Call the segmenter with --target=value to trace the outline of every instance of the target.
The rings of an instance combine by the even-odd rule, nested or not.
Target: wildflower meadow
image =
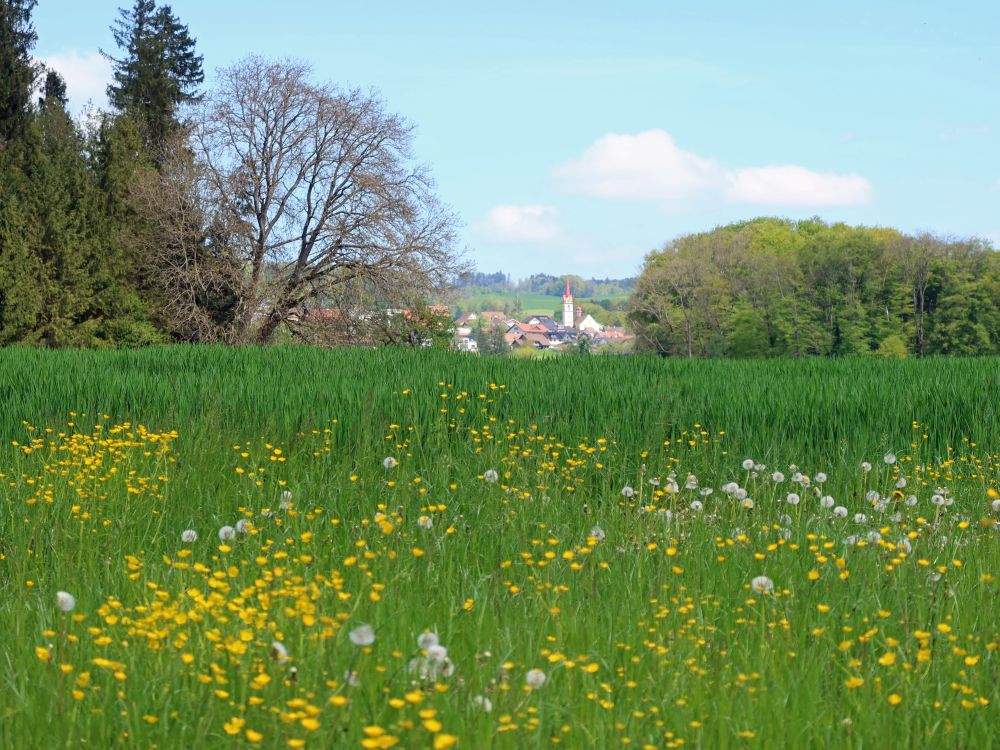
[[[0,350],[0,746],[15,748],[541,748],[994,747],[1000,700],[1000,361],[995,359],[688,362],[637,357],[515,361],[438,352],[170,347],[127,352]]]

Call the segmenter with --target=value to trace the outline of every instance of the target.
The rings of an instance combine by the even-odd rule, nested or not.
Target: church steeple
[[[563,310],[562,323],[565,328],[574,328],[575,308],[571,291],[569,279],[567,276],[566,281],[566,289],[563,298]]]

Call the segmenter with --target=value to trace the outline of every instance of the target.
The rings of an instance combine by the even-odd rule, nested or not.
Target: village
[[[480,352],[482,336],[502,332],[505,344],[513,351],[527,349],[542,351],[562,351],[578,345],[585,339],[588,349],[627,344],[633,341],[635,337],[620,326],[605,326],[583,311],[582,307],[575,304],[568,278],[563,299],[561,320],[557,321],[552,316],[541,314],[527,316],[521,321],[501,311],[490,310],[464,313],[456,319],[453,346],[457,350],[467,352]]]

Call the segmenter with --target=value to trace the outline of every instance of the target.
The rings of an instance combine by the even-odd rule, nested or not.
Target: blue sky
[[[621,277],[636,274],[646,253],[678,235],[760,215],[810,217],[990,239],[1000,246],[1000,4],[986,0],[791,2],[508,2],[500,4],[445,2],[320,3],[301,0],[174,0],[173,9],[196,37],[208,73],[251,53],[308,60],[320,79],[380,90],[389,106],[416,125],[415,153],[433,171],[440,196],[460,215],[470,256],[483,271],[504,270],[516,278],[535,272]],[[114,47],[109,29],[119,1],[40,0],[34,19],[40,38],[36,53],[66,75],[74,105],[92,97],[98,104],[109,73],[95,51]]]

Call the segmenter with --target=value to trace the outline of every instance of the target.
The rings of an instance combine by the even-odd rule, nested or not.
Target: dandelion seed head
[[[197,541],[198,537],[197,531],[193,529],[187,529],[181,532],[181,541],[184,543],[193,543]]]
[[[383,459],[383,465],[384,469],[389,470],[394,469],[398,464],[398,460],[392,456],[388,456]]]
[[[530,688],[535,689],[541,688],[545,683],[547,679],[545,672],[540,669],[534,668],[526,672],[525,681]]]
[[[375,642],[375,633],[373,628],[367,624],[362,624],[350,631],[349,636],[350,641],[355,645],[361,647],[369,646]]]
[[[63,591],[58,591],[56,594],[56,601],[58,606],[62,612],[67,613],[73,610],[76,605],[75,597],[67,592]]]
[[[774,583],[769,577],[762,575],[756,577],[751,580],[751,587],[754,592],[764,594],[768,594],[774,592]]]
[[[236,534],[234,527],[227,525],[220,527],[218,532],[218,536],[220,540],[224,542],[231,540],[235,538]]]
[[[493,469],[489,469],[484,472],[483,478],[485,482],[492,483],[496,483],[499,477],[497,472]]]

